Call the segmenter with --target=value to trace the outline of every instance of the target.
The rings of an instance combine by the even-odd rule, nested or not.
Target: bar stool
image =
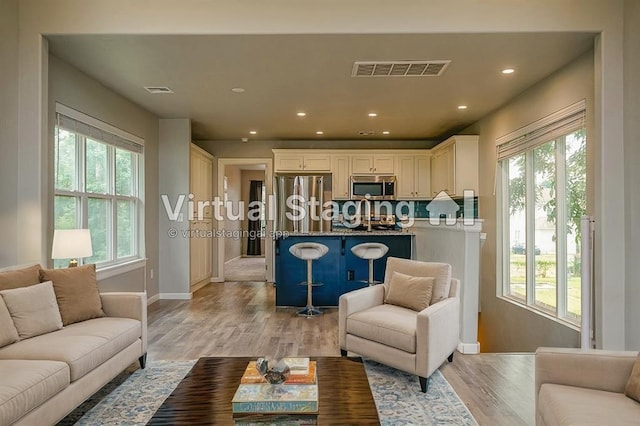
[[[352,253],[357,257],[368,260],[368,281],[364,281],[371,285],[382,283],[379,281],[375,281],[374,278],[373,264],[374,260],[381,258],[388,252],[388,246],[381,243],[361,243],[351,248]]]
[[[309,242],[299,243],[292,245],[289,250],[292,255],[307,262],[307,281],[300,283],[307,286],[307,303],[306,307],[298,312],[298,315],[305,316],[308,318],[320,315],[322,312],[313,306],[312,299],[312,287],[322,285],[322,283],[314,283],[312,276],[312,262],[324,256],[328,251],[328,246],[319,243]]]

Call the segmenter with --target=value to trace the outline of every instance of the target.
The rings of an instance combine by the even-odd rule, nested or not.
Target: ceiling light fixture
[[[383,131],[382,134],[385,135],[389,135],[390,133],[390,131]]]
[[[235,87],[231,89],[232,92],[237,93],[241,93],[245,92],[245,89],[240,87]]]
[[[306,113],[304,112],[297,112],[296,116],[297,115],[299,117],[305,117],[306,115]]]
[[[459,110],[466,110],[467,108],[467,106],[465,105],[460,105],[456,108]]]
[[[322,131],[316,131],[316,133],[315,131],[316,135],[322,135],[325,133]]]
[[[377,115],[377,113],[372,112],[367,114],[369,115],[367,116],[372,117],[376,117]]]
[[[163,86],[144,86],[145,90],[152,94],[170,94],[174,93],[169,87]]]
[[[256,135],[257,133],[257,131],[253,130],[249,132],[251,135]]]
[[[516,71],[512,68],[506,68],[501,71],[501,73],[506,75],[511,74],[512,74]]]

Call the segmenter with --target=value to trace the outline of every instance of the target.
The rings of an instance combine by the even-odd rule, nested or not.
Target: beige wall
[[[272,149],[299,149],[302,147],[306,149],[422,149],[426,149],[434,145],[439,141],[396,141],[362,140],[343,141],[329,140],[283,141],[271,141],[253,140],[246,143],[239,141],[196,141],[195,143],[218,158],[243,158],[272,157]]]
[[[638,327],[640,323],[640,264],[637,253],[640,253],[640,192],[638,188],[640,181],[640,77],[640,2],[636,0],[625,0],[624,39],[624,81],[625,87],[624,94],[625,170],[626,189],[625,194],[627,206],[625,218],[625,228],[627,236],[626,245],[626,304],[626,345],[628,349],[640,350],[640,331]]]
[[[241,196],[245,203],[245,217],[242,224],[242,230],[249,230],[249,221],[247,216],[249,207],[250,194],[250,180],[256,180],[265,181],[265,172],[260,170],[241,170]],[[241,241],[242,247],[242,255],[247,255],[248,238],[243,237]],[[261,238],[261,253],[264,257],[265,252],[264,238]]]
[[[238,203],[241,199],[241,170],[239,166],[233,166],[229,165],[225,167],[225,175],[227,178],[227,191],[228,201],[232,203],[232,212],[234,216],[238,215],[239,204]],[[225,262],[241,256],[241,237],[233,238],[227,237],[225,240]],[[238,232],[242,230],[242,221],[225,219],[224,224],[224,228],[226,232]]]
[[[19,236],[17,222],[18,190],[17,183],[18,165],[17,161],[18,151],[18,50],[18,0],[1,0],[0,5],[0,77],[0,140],[0,267],[13,265],[18,263],[16,243]]]
[[[48,157],[48,170],[53,170],[53,147],[55,119],[55,103],[60,103],[119,128],[144,139],[145,171],[145,216],[144,220],[146,257],[148,258],[147,269],[147,289],[150,297],[159,293],[158,276],[158,207],[159,203],[158,190],[158,120],[156,116],[116,94],[85,74],[51,54],[49,60],[48,102],[49,114],[47,159]],[[101,288],[112,291],[141,291],[144,286],[144,274],[143,270],[123,274],[101,282]],[[52,218],[48,220],[47,229],[50,230],[47,246],[49,248],[52,240]],[[48,178],[47,194],[53,194],[53,182]],[[48,211],[53,211],[53,197],[48,195]],[[154,277],[150,278],[153,269]]]
[[[565,346],[570,347],[579,345],[579,333],[573,329],[502,299],[496,296],[496,254],[497,250],[496,231],[496,198],[494,194],[494,187],[496,164],[496,139],[583,99],[587,99],[588,122],[588,138],[593,134],[593,52],[587,52],[571,64],[531,88],[498,110],[464,131],[468,134],[479,134],[479,171],[480,177],[479,216],[484,219],[483,232],[487,232],[487,238],[481,249],[481,325],[480,334],[482,352],[508,352],[533,351],[539,346]]]

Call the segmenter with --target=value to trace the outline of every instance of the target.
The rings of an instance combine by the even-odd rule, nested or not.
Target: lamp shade
[[[91,238],[89,229],[71,229],[69,230],[54,230],[52,250],[52,259],[73,259],[93,256]]]

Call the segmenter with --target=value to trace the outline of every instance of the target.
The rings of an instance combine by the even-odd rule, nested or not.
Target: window
[[[498,156],[500,181],[498,202],[501,227],[501,266],[500,271],[502,285],[499,293],[513,301],[575,324],[579,324],[581,311],[580,220],[586,212],[586,151],[585,112],[584,101],[498,140]]]
[[[54,229],[90,228],[93,251],[93,257],[83,259],[84,263],[95,263],[99,266],[109,266],[124,263],[141,257],[144,248],[140,245],[143,240],[142,223],[143,211],[141,178],[143,174],[143,140],[62,105],[58,104],[54,143]],[[55,259],[54,267],[62,267],[68,264],[67,260]]]

